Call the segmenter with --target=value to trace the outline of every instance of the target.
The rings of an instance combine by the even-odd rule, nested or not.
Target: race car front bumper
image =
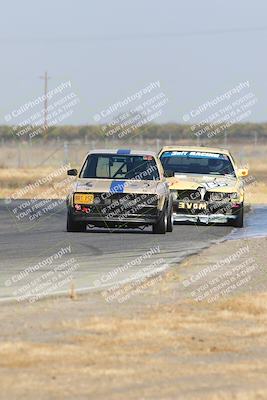
[[[85,214],[73,212],[71,214],[74,221],[79,222],[85,222],[89,224],[93,224],[98,223],[103,225],[103,226],[111,224],[134,224],[143,225],[156,223],[159,219],[160,213],[156,213],[151,215],[147,214],[132,214],[128,216],[123,216],[108,218],[100,214]]]
[[[173,214],[174,222],[188,222],[209,224],[210,223],[227,223],[236,220],[238,217],[238,213],[242,207],[242,203],[237,203],[227,202],[222,205],[211,202],[205,202],[191,202],[192,206],[190,210],[185,207],[186,203],[181,202],[185,208],[179,208],[179,202],[174,202],[173,207]],[[205,209],[203,206],[204,203]],[[216,210],[216,212],[213,211]]]
[[[212,223],[227,223],[232,220],[234,220],[238,217],[236,215],[218,214],[189,214],[173,213],[174,222],[184,222],[203,223],[207,224]]]
[[[159,208],[158,201],[158,196],[151,194],[140,194],[118,193],[110,195],[105,193],[106,197],[101,197],[99,193],[92,195],[94,196],[94,202],[91,204],[83,204],[67,202],[68,212],[74,222],[82,222],[90,225],[99,226],[128,226],[140,226],[151,225],[157,223],[163,211]],[[95,202],[96,198],[99,200]]]
[[[88,212],[75,211],[73,208],[69,207],[68,211],[75,222],[83,222],[87,224],[96,226],[101,227],[105,227],[109,226],[112,227],[127,226],[131,227],[146,226],[154,224],[158,221],[161,215],[162,211],[158,210],[157,208],[152,206],[148,211],[146,208],[145,212],[119,214],[117,215],[106,215],[99,210],[91,209],[88,208]]]

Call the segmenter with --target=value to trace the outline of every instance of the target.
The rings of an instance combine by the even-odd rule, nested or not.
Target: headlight
[[[176,190],[171,190],[171,194],[173,198],[173,200],[177,200],[178,196],[178,191]]]
[[[110,198],[106,198],[103,200],[105,205],[110,205],[112,203],[112,199]]]
[[[101,203],[101,199],[100,196],[95,196],[93,202],[94,200],[94,204],[99,205]]]
[[[224,197],[224,193],[220,192],[211,192],[210,195],[210,200],[213,201],[221,201]]]
[[[239,198],[239,194],[236,192],[232,193],[229,194],[229,195],[231,199],[235,199]]]

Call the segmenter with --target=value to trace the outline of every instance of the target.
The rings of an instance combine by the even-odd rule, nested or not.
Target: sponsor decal
[[[172,151],[168,152],[164,152],[161,157],[165,158],[167,157],[171,157],[190,158],[200,158],[219,159],[226,159],[228,158],[227,155],[222,154],[218,153],[205,152],[195,151]]]
[[[193,202],[186,202],[180,201],[178,204],[178,208],[183,209],[187,209],[202,210],[206,210],[207,208],[207,204],[204,202],[197,202],[199,203]]]
[[[113,194],[116,193],[124,193],[125,181],[112,181],[110,188],[110,191],[109,192]]]
[[[92,188],[93,186],[94,185],[90,182],[87,183],[79,182],[78,181],[77,188],[87,190],[88,188]]]
[[[219,182],[221,181],[213,180],[215,181],[203,183],[203,186],[208,189],[212,189],[218,187],[223,187],[228,186],[228,183],[224,181],[225,182]]]

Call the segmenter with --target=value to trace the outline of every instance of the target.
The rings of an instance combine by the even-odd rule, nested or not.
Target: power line
[[[143,33],[124,34],[110,35],[103,35],[63,36],[57,36],[49,37],[45,36],[25,37],[12,37],[8,38],[0,37],[0,41],[8,42],[19,42],[23,41],[36,42],[54,42],[52,43],[61,42],[78,42],[101,41],[118,41],[123,40],[154,39],[163,38],[161,39],[176,38],[183,38],[197,36],[209,36],[229,34],[251,33],[256,32],[267,32],[267,26],[263,26],[261,27],[243,27],[224,29],[217,29],[189,31],[181,32],[165,32]]]

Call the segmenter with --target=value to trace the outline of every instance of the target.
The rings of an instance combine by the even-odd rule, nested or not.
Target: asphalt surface
[[[30,219],[29,215],[18,218],[18,209],[26,202],[14,201],[8,204],[2,200],[0,206],[0,298],[5,300],[15,298],[20,301],[27,301],[55,293],[64,292],[74,285],[76,290],[90,290],[113,286],[120,282],[139,279],[145,275],[168,268],[180,261],[188,255],[195,253],[208,246],[214,241],[222,239],[231,232],[232,228],[227,226],[211,226],[175,225],[173,232],[165,235],[154,235],[148,227],[145,231],[137,230],[115,230],[111,231],[95,228],[84,233],[67,233],[65,229],[66,223],[66,211],[64,203],[54,205],[49,212]],[[19,211],[27,209],[27,204]]]
[[[245,221],[245,225],[243,229],[234,229],[228,238],[230,240],[235,240],[256,237],[267,237],[267,205],[257,205],[252,207],[251,211],[247,217]]]

